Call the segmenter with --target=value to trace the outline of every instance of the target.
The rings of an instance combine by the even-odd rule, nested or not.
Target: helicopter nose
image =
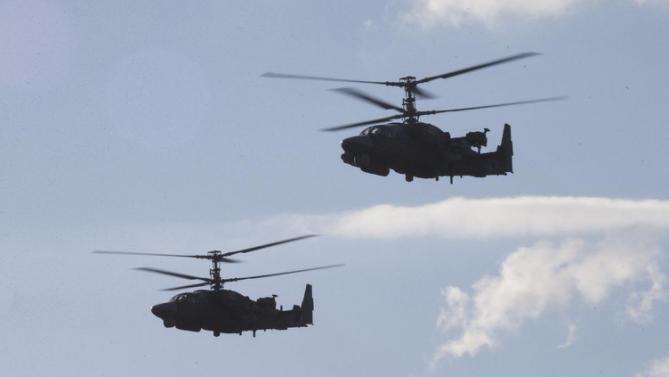
[[[163,303],[156,305],[151,308],[151,312],[156,316],[163,319],[173,317],[176,311],[175,303],[170,302],[166,303]]]
[[[355,136],[356,137],[345,138],[341,143],[342,149],[347,152],[352,154],[368,151],[371,147],[371,141],[367,137]]]

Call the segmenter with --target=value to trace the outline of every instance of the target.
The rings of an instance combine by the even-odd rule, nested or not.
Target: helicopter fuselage
[[[362,131],[360,135],[344,139],[341,144],[344,151],[341,157],[344,162],[371,174],[387,176],[391,169],[400,174],[404,174],[408,182],[415,177],[437,179],[442,176],[467,176],[484,177],[488,175],[504,175],[512,171],[512,159],[513,151],[510,126],[505,124],[502,141],[495,152],[481,153],[480,148],[487,146],[486,132],[471,132],[463,137],[451,137],[449,133],[427,123],[415,122],[417,123],[392,123],[370,127]]]
[[[301,306],[295,305],[289,310],[277,309],[275,296],[265,297],[254,300],[237,292],[223,289],[217,290],[200,290],[180,294],[174,297],[168,302],[156,305],[151,308],[152,313],[162,319],[165,327],[174,327],[181,330],[194,331],[212,331],[216,337],[221,333],[236,333],[240,334],[245,331],[252,331],[254,336],[257,330],[284,330],[294,327],[305,327],[313,323],[313,302],[311,285],[307,284]]]
[[[400,88],[404,91],[401,107],[352,87],[335,88],[334,91],[385,110],[393,110],[398,114],[326,128],[322,131],[337,131],[371,125],[358,136],[348,138],[342,141],[344,152],[341,157],[344,162],[371,174],[387,176],[391,170],[404,175],[407,181],[412,181],[414,177],[438,179],[448,175],[452,184],[454,176],[465,176],[484,177],[490,175],[505,175],[513,171],[512,166],[513,151],[510,126],[505,125],[502,141],[495,152],[481,153],[481,148],[487,145],[486,129],[482,132],[469,132],[465,136],[452,138],[450,134],[430,124],[418,121],[424,116],[564,100],[565,96],[541,98],[501,103],[434,110],[418,110],[416,103],[417,98],[435,98],[435,95],[423,89],[421,85],[437,80],[445,79],[539,55],[535,52],[525,52],[435,75],[420,78],[410,75],[391,81],[365,80],[320,76],[266,72],[263,77],[378,85]],[[403,123],[385,123],[401,119]]]

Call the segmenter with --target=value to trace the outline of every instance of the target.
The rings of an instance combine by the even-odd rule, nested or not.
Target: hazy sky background
[[[0,1],[0,353],[3,376],[223,375],[546,376],[669,376],[667,279],[669,235],[667,147],[669,140],[669,2],[662,0],[471,0],[150,2],[146,1]],[[468,106],[568,94],[569,101],[437,116],[429,120],[456,135],[488,126],[491,148],[498,144],[504,122],[513,125],[515,174],[509,176],[406,183],[400,174],[383,178],[365,174],[341,162],[339,140],[356,132],[322,133],[319,128],[388,115],[382,111],[328,91],[331,83],[264,79],[260,74],[270,71],[389,81],[407,75],[428,76],[524,51],[542,52],[541,56],[426,85],[441,98],[417,102],[420,109]],[[315,326],[305,329],[218,337],[166,329],[148,310],[171,295],[157,290],[182,282],[129,270],[141,265],[206,275],[208,265],[199,261],[91,255],[93,249],[188,252],[239,248],[311,232],[324,236],[246,256],[246,263],[223,267],[227,277],[346,262],[343,269],[244,282],[228,286],[254,298],[274,293],[285,307],[299,302],[306,282],[314,284]],[[359,87],[398,104],[403,92],[392,88]]]

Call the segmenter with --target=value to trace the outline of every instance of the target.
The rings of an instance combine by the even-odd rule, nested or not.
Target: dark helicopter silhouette
[[[206,259],[211,261],[210,277],[201,277],[147,267],[135,268],[137,270],[156,273],[191,280],[199,281],[198,283],[170,288],[163,290],[170,291],[200,287],[209,285],[211,289],[178,294],[167,302],[158,304],[151,308],[151,312],[163,320],[164,327],[197,332],[201,330],[212,331],[214,336],[218,336],[222,333],[236,333],[240,335],[245,331],[252,331],[254,338],[257,330],[283,330],[296,327],[305,327],[313,324],[313,314],[314,306],[311,285],[307,283],[301,305],[295,305],[289,310],[283,310],[282,306],[277,309],[275,295],[254,300],[235,291],[223,289],[225,283],[284,275],[344,266],[340,264],[323,266],[282,272],[234,278],[221,278],[219,263],[235,263],[240,261],[229,257],[237,254],[250,252],[286,243],[313,237],[316,235],[306,235],[239,250],[227,252],[216,250],[203,254],[186,255],[182,254],[141,253],[118,251],[94,251],[94,253],[109,254],[160,256]]]
[[[481,153],[481,148],[487,146],[487,134],[490,130],[470,132],[462,137],[451,137],[450,133],[428,123],[420,122],[419,118],[422,116],[559,100],[566,97],[554,97],[502,103],[490,105],[455,108],[439,110],[418,111],[416,107],[416,97],[427,98],[437,97],[417,86],[438,79],[445,79],[493,66],[538,55],[538,53],[528,52],[507,57],[443,74],[417,79],[413,76],[402,77],[397,81],[370,81],[266,72],[263,77],[374,84],[404,88],[405,95],[401,107],[397,106],[353,88],[338,88],[333,90],[387,110],[394,110],[400,114],[323,129],[326,131],[337,131],[352,128],[373,125],[364,130],[357,136],[347,138],[342,141],[341,145],[344,152],[341,157],[344,162],[359,168],[364,172],[387,177],[391,169],[405,176],[406,181],[412,181],[414,177],[438,179],[442,176],[449,176],[452,184],[454,176],[465,176],[484,177],[490,175],[504,175],[513,171],[513,149],[510,126],[505,124],[501,143],[494,152]],[[402,118],[402,122],[383,123]]]

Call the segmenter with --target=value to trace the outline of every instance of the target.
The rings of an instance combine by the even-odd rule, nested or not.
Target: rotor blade
[[[399,112],[404,113],[404,109],[395,105],[389,103],[385,101],[374,97],[357,89],[346,87],[342,88],[336,88],[330,90],[341,93],[372,104],[384,109],[393,109]]]
[[[333,127],[322,129],[322,131],[337,131],[352,128],[368,125],[380,123],[391,120],[404,118],[404,115],[402,114],[381,118],[360,122],[354,123]]]
[[[310,271],[340,267],[345,266],[342,264],[337,264],[333,265],[329,265],[310,268],[290,271],[275,273],[259,275],[251,276],[236,278],[222,279],[223,282],[233,282],[242,280],[255,279],[269,277],[284,275],[292,274]]]
[[[210,255],[200,255],[192,254],[194,255],[180,254],[151,253],[137,252],[115,251],[98,250],[94,250],[93,253],[102,254],[128,255],[149,256],[155,256],[178,257],[190,258],[203,259],[214,259],[214,256]],[[231,258],[226,258],[218,255],[217,259],[219,262],[228,263],[237,263],[242,262]]]
[[[210,284],[209,282],[203,282],[205,283],[200,283],[188,285],[181,286],[163,289],[160,291],[172,291],[190,288],[200,287],[202,286],[206,286]]]
[[[133,269],[136,270],[155,273],[176,277],[191,280],[201,280],[208,283],[211,282],[211,278],[206,278],[190,275],[179,273],[163,270],[147,267],[139,267]]]
[[[242,261],[235,259],[225,257],[221,256],[222,257],[217,258],[218,261],[226,263],[241,263]]]
[[[418,97],[420,97],[426,99],[433,99],[438,97],[438,96],[424,89],[420,88],[416,86],[412,86],[411,91]]]
[[[337,82],[364,83],[371,84],[390,85],[395,85],[399,83],[394,82],[371,81],[348,79],[336,78],[316,76],[288,74],[269,72],[262,74],[261,77],[276,78],[295,79],[324,81]]]
[[[198,258],[202,256],[197,255],[175,254],[154,253],[136,252],[116,251],[98,250],[94,250],[93,253],[102,254],[108,254],[127,255],[131,255],[154,256],[158,256],[177,257],[194,258]]]
[[[442,113],[452,112],[467,111],[472,110],[483,109],[516,105],[536,103],[563,100],[567,99],[566,95],[561,97],[554,97],[522,101],[504,103],[489,105],[468,107],[458,108],[439,110],[423,111],[417,112],[418,116],[426,115],[430,115]]]
[[[241,253],[245,253],[274,246],[282,244],[296,241],[309,238],[318,236],[314,234],[308,234],[310,235],[305,235],[288,239],[283,240],[270,243],[239,250],[223,253],[222,252],[221,256],[225,257]]]
[[[525,58],[536,56],[541,54],[534,52],[527,52],[523,53],[514,55],[477,65],[461,69],[447,73],[439,75],[426,77],[422,79],[415,81],[416,85],[417,84],[428,82],[437,79],[445,79],[459,75],[482,69],[493,66],[506,63]]]

